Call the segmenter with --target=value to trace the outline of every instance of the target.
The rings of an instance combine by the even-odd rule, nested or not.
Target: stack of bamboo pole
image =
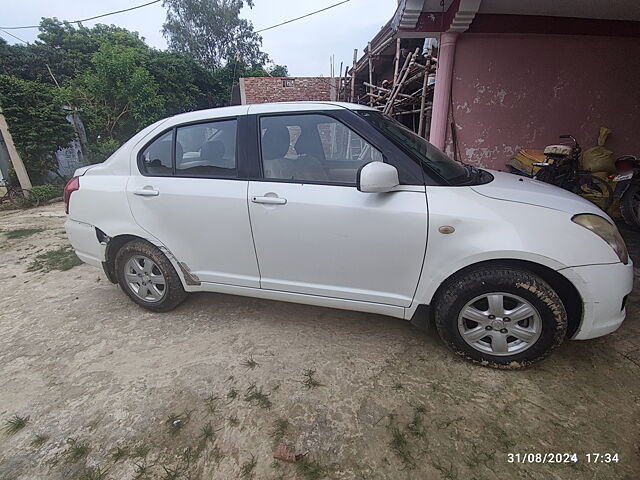
[[[423,54],[420,47],[408,53],[401,64],[402,55],[400,45],[400,39],[396,39],[396,48],[393,69],[393,79],[376,78],[375,72],[376,66],[376,57],[394,40],[391,38],[372,50],[370,42],[366,48],[364,61],[358,64],[357,55],[357,49],[354,50],[353,65],[351,69],[345,68],[344,78],[341,71],[338,81],[338,100],[359,103],[366,103],[386,114],[396,117],[406,115],[417,115],[415,130],[421,137],[425,134],[427,114],[430,109],[433,92],[433,83],[429,81],[429,76],[435,73],[437,59],[433,57],[431,49]],[[357,80],[357,74],[368,67],[368,81]]]

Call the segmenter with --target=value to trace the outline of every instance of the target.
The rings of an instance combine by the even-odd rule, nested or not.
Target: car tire
[[[627,187],[627,189],[620,201],[620,208],[622,216],[626,224],[632,229],[636,231],[640,231],[640,185],[633,183]]]
[[[564,340],[567,329],[567,315],[560,297],[542,278],[528,271],[505,266],[483,266],[465,272],[442,286],[435,299],[434,313],[435,323],[440,336],[457,354],[469,360],[489,367],[514,369],[528,366],[543,359]]]
[[[117,279],[122,290],[136,303],[142,307],[155,312],[164,312],[171,311],[184,301],[188,296],[174,267],[164,254],[155,246],[143,240],[134,240],[124,245],[118,252],[115,259],[115,267]]]

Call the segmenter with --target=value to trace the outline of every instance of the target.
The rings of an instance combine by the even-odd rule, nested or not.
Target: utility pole
[[[18,178],[21,188],[25,190],[31,190],[32,185],[27,172],[21,159],[15,147],[14,143],[4,116],[0,106],[0,134],[4,140],[5,145],[6,144],[10,160]]]

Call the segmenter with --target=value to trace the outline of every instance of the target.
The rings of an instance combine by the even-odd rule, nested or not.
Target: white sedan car
[[[136,134],[104,163],[79,169],[64,191],[68,215],[65,229],[78,256],[87,263],[104,268],[107,277],[142,307],[159,312],[169,311],[185,300],[188,292],[207,291],[249,296],[376,313],[406,319],[433,321],[442,339],[460,355],[490,366],[523,366],[545,357],[566,338],[589,339],[615,331],[625,318],[625,301],[632,288],[633,270],[624,242],[611,219],[590,202],[553,186],[506,173],[483,170],[457,163],[397,122],[366,106],[335,103],[281,103],[230,107],[186,113],[159,121]]]

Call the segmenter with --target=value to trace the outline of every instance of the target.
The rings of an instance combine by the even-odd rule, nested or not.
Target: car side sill
[[[197,286],[187,286],[186,290],[190,292],[212,292],[244,296],[311,305],[380,314],[400,318],[404,318],[405,312],[405,307],[374,303],[311,295],[248,287],[230,285],[215,283],[203,282]]]

